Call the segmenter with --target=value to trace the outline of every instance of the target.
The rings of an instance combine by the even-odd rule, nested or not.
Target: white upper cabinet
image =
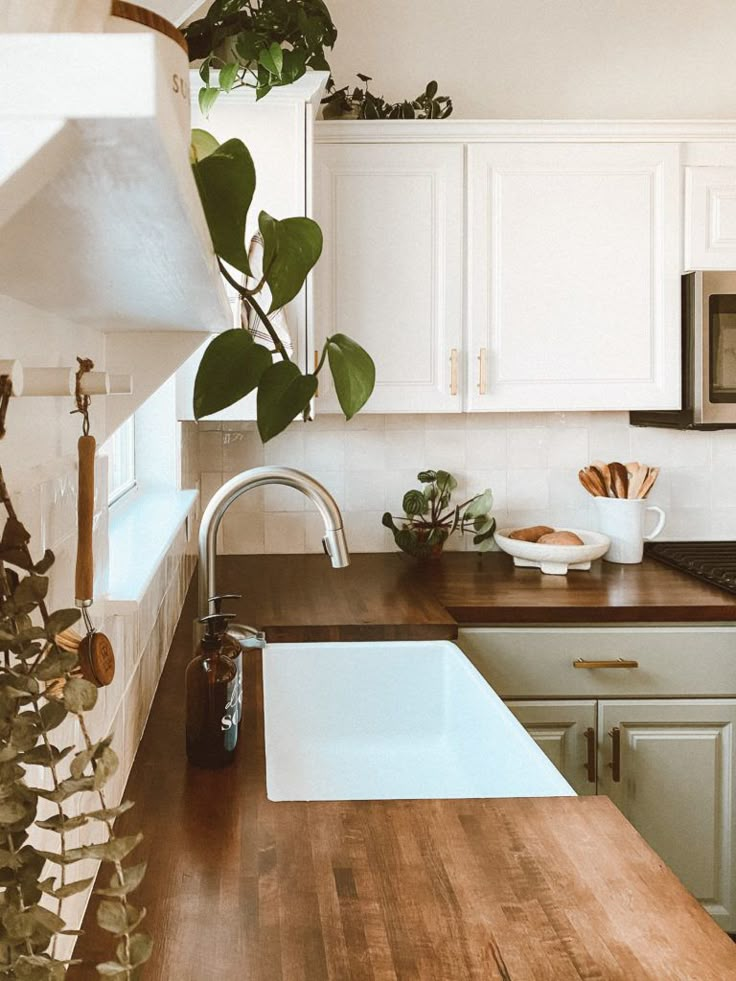
[[[344,332],[367,349],[376,363],[376,387],[365,411],[382,412],[458,412],[462,410],[461,375],[463,317],[463,251],[464,151],[462,145],[319,143],[315,148],[314,216],[324,232],[324,252],[313,273],[315,349],[320,350],[327,336]],[[336,412],[340,409],[326,371],[321,376],[317,412]]]
[[[680,407],[680,183],[678,143],[485,143],[468,147],[468,410],[612,410]]]
[[[685,269],[690,270],[736,270],[736,166],[699,166],[686,168],[686,217],[685,240]]]

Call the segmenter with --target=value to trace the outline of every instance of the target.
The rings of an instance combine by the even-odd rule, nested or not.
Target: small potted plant
[[[493,534],[497,523],[490,513],[493,502],[492,492],[489,488],[458,505],[452,505],[451,500],[453,491],[457,488],[457,480],[449,472],[441,470],[428,470],[418,473],[417,478],[424,487],[407,491],[403,498],[402,505],[404,516],[396,519],[388,511],[383,515],[382,524],[392,531],[397,546],[406,553],[418,558],[434,558],[441,554],[446,541],[454,532],[473,533],[473,542],[481,552],[494,548]]]

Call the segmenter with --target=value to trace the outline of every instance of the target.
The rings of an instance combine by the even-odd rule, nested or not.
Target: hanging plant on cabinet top
[[[257,99],[264,97],[272,88],[290,84],[305,74],[306,70],[329,71],[324,49],[334,47],[337,31],[324,0],[215,0],[205,15],[184,28],[192,63],[201,60],[199,71],[204,85],[199,94],[199,106],[206,116],[220,93],[244,86],[255,89]]]
[[[206,349],[197,373],[194,390],[194,415],[197,420],[226,408],[256,389],[258,430],[264,443],[282,431],[301,413],[306,419],[310,401],[317,391],[319,372],[328,364],[338,400],[347,420],[357,413],[371,396],[375,381],[375,365],[366,351],[343,333],[327,337],[314,373],[303,373],[291,359],[269,317],[296,297],[322,252],[322,234],[318,224],[306,216],[278,220],[261,210],[258,223],[263,245],[262,276],[250,287],[237,282],[236,274],[252,277],[245,241],[246,220],[256,186],[256,173],[250,153],[240,140],[232,139],[220,145],[214,137],[199,129],[192,133],[192,168],[222,274],[263,324],[272,342],[272,348],[256,342],[247,329],[235,328],[218,335]],[[272,299],[266,311],[260,301],[266,288]]]

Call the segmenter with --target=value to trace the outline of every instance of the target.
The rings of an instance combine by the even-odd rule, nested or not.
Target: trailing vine
[[[73,934],[63,919],[63,901],[92,887],[94,879],[71,877],[76,863],[91,859],[110,864],[112,872],[108,887],[95,890],[100,899],[96,912],[98,924],[116,939],[114,957],[96,966],[98,974],[113,981],[136,981],[152,949],[152,938],[139,928],[146,911],[131,904],[129,897],[143,879],[145,864],[127,866],[122,863],[141,841],[141,834],[118,838],[114,830],[114,820],[133,805],[128,801],[109,807],[104,788],[119,766],[109,736],[93,742],[85,718],[97,702],[97,688],[78,674],[78,635],[71,629],[81,615],[76,608],[49,612],[45,603],[54,554],[49,550],[35,563],[29,548],[30,536],[16,514],[0,468],[0,500],[7,514],[0,544],[0,858],[0,977],[25,981],[56,981],[63,978],[71,961],[57,957],[59,938]],[[56,745],[51,734],[70,718],[75,719],[82,738],[82,747]],[[105,838],[97,843],[69,847],[70,836],[80,828],[101,828]],[[34,827],[58,834],[58,850],[39,849],[31,839]],[[76,806],[91,792],[99,806],[76,814]],[[49,773],[48,787],[31,782],[36,767]],[[40,817],[44,801],[51,805],[51,816]],[[48,874],[48,863],[59,870]]]

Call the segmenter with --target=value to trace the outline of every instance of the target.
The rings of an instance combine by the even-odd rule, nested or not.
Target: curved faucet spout
[[[216,583],[216,544],[218,531],[223,517],[232,503],[244,493],[255,488],[274,484],[292,487],[307,496],[321,514],[326,529],[322,544],[335,569],[349,565],[349,556],[340,510],[330,493],[310,475],[291,468],[266,466],[251,469],[233,477],[216,492],[204,512],[199,533],[198,605],[200,617],[214,611],[214,604],[210,604],[209,598],[217,594]]]

